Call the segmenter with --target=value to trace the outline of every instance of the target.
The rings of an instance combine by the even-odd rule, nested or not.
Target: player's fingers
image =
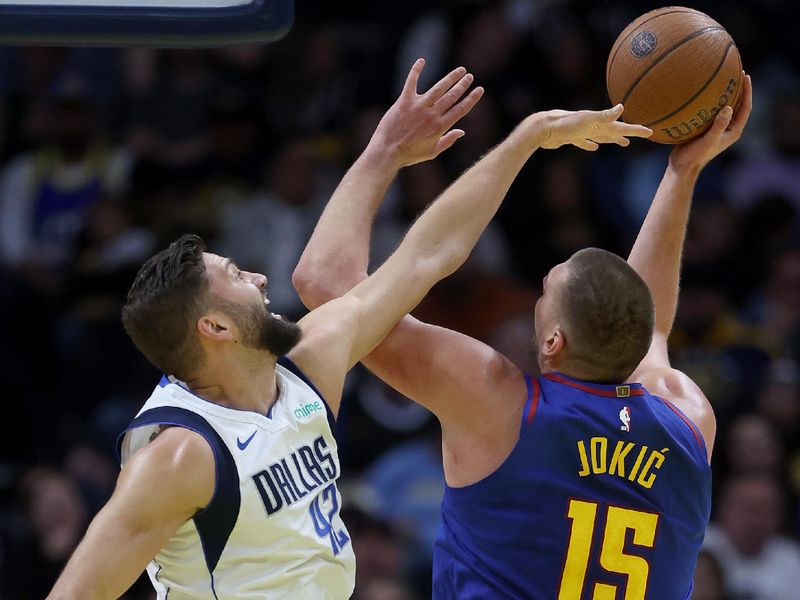
[[[423,96],[427,104],[432,105],[446,92],[468,73],[464,66],[459,66],[446,75],[430,88]]]
[[[624,108],[622,104],[618,104],[611,108],[601,111],[601,118],[606,121],[615,121],[623,114]]]
[[[454,106],[444,114],[444,124],[449,128],[470,112],[482,97],[484,93],[484,88],[479,86],[471,91],[463,100]]]
[[[411,96],[416,94],[418,81],[425,64],[425,60],[422,58],[418,58],[412,66],[408,74],[402,91],[402,95]]]
[[[469,88],[474,80],[474,76],[470,73],[467,73],[462,77],[433,104],[438,110],[443,113],[453,106],[464,94]]]
[[[733,108],[730,106],[724,106],[717,114],[710,130],[714,132],[718,135],[720,135],[726,130],[732,119],[733,113]]]
[[[594,151],[599,148],[599,144],[591,140],[587,139],[573,143],[574,145],[581,149],[588,151]]]
[[[627,138],[623,137],[614,141],[615,144],[622,147],[626,147],[630,145],[630,140]]]
[[[752,82],[750,76],[745,74],[743,78],[742,98],[730,124],[732,129],[741,132],[748,120],[752,109]]]
[[[649,138],[653,133],[652,129],[641,125],[621,122],[617,122],[613,124],[615,129],[614,130],[615,134],[626,137],[630,137]]]
[[[455,129],[446,133],[437,143],[434,147],[434,156],[438,156],[442,152],[449,148],[459,139],[465,135],[464,131],[459,129]]]

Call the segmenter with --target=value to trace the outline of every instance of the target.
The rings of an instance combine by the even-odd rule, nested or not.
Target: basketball
[[[726,105],[736,106],[740,96],[742,71],[741,59],[734,41],[721,25],[704,13],[686,7],[665,7],[644,14],[628,25],[619,36],[611,49],[607,64],[606,79],[609,96],[613,104],[624,103],[623,121],[644,125],[654,130],[651,141],[668,144],[683,143],[704,133],[710,126],[717,112]]]

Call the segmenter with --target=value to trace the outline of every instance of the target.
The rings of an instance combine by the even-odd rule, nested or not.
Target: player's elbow
[[[304,304],[308,309],[312,310],[333,299],[344,295],[365,277],[337,266],[333,261],[327,261],[327,265],[317,262],[300,260],[292,275],[292,282],[295,289]]]
[[[304,305],[310,310],[319,306],[331,298],[332,296],[326,297],[325,291],[326,287],[319,282],[323,281],[318,277],[309,269],[299,263],[292,275],[292,284]]]
[[[301,300],[308,309],[313,310],[330,300],[339,296],[347,290],[337,290],[330,274],[325,272],[324,267],[311,265],[307,262],[301,261],[295,269],[292,275],[292,283]]]

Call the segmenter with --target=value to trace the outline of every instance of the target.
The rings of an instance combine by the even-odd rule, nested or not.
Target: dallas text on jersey
[[[283,506],[290,506],[327,482],[335,479],[338,474],[337,466],[324,438],[320,435],[309,446],[301,446],[268,467],[252,476],[262,500],[268,516],[278,512]]]

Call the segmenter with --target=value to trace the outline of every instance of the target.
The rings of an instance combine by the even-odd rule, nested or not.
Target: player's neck
[[[260,351],[247,353],[236,357],[230,356],[207,357],[205,369],[195,377],[185,382],[192,392],[209,401],[240,410],[248,410],[266,415],[277,399],[278,394],[275,365],[276,357],[266,352]]]
[[[592,377],[583,366],[575,361],[566,360],[566,357],[560,356],[554,357],[558,360],[543,360],[540,368],[541,374],[559,374],[564,375],[573,379],[585,381],[592,381]]]

